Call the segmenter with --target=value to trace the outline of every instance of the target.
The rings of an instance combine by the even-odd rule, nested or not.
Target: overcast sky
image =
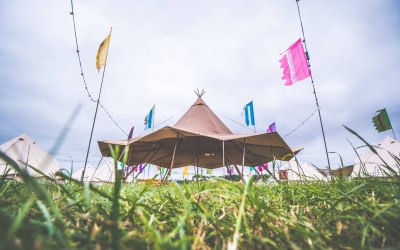
[[[98,46],[113,26],[113,30],[101,101],[110,114],[127,134],[134,124],[136,136],[144,132],[143,119],[155,103],[156,107],[155,123],[158,127],[172,125],[195,100],[194,89],[206,89],[204,100],[235,134],[252,132],[230,120],[245,124],[241,113],[244,106],[253,99],[257,132],[265,131],[270,123],[276,122],[277,130],[283,137],[294,129],[316,110],[310,78],[288,87],[284,86],[279,61],[281,54],[302,35],[295,0],[214,1],[124,1],[86,0],[74,2],[77,32],[84,71],[90,93],[97,98],[101,77],[94,65]],[[348,139],[356,146],[363,145],[341,125],[349,126],[371,143],[377,143],[387,136],[393,136],[392,131],[377,133],[371,122],[376,110],[386,108],[398,139],[400,135],[400,3],[396,0],[331,1],[301,0],[300,4],[313,73],[326,135],[328,150],[340,153],[346,164],[351,164],[357,159]],[[76,107],[83,105],[58,149],[56,157],[63,166],[68,166],[69,156],[74,159],[76,169],[83,166],[96,104],[90,101],[81,78],[75,43],[70,1],[16,0],[0,2],[0,115],[0,144],[26,132],[47,150],[51,150]],[[285,139],[290,146],[305,148],[298,158],[323,167],[326,161],[320,124],[317,112],[303,125]],[[125,139],[126,135],[116,126],[103,110],[99,109],[90,153],[89,162],[96,166],[100,154],[97,144],[98,140]],[[337,155],[331,154],[332,166],[340,165]]]

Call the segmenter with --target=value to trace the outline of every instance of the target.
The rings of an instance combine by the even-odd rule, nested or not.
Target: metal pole
[[[103,71],[101,83],[100,89],[97,101],[95,113],[91,130],[91,132],[88,147],[86,156],[85,161],[84,169],[83,169],[81,177],[81,181],[83,181],[84,176],[86,168],[88,157],[90,149],[91,143],[92,138],[95,124],[98,110],[98,106],[99,106],[102,89],[104,77],[106,69],[106,65],[105,64]]]
[[[242,165],[242,173],[244,173],[245,156],[246,146],[245,137],[244,139],[243,150]]]
[[[296,1],[301,27],[303,37],[303,41],[305,46],[305,52],[308,64],[310,71],[310,76],[316,103],[317,108],[319,116],[320,123],[323,137],[326,154],[328,165],[329,171],[331,171],[330,163],[327,146],[324,130],[322,120],[320,109],[316,92],[313,78],[310,66],[308,50],[307,48],[305,36],[301,16],[299,5],[298,2],[301,0],[296,0]]]
[[[162,182],[165,182],[167,179],[169,174],[170,175],[172,171],[172,169],[173,167],[175,162],[176,150],[178,145],[179,139],[179,134],[177,134],[176,142],[175,144],[172,158],[168,172],[167,172],[164,177]],[[168,173],[168,176],[167,174]]]
[[[73,160],[72,156],[67,156],[71,158],[71,165],[70,174],[70,178],[72,178],[73,164]]]
[[[223,158],[222,167],[225,166],[225,145],[223,140],[222,142],[222,152],[223,150],[222,155],[223,153]]]
[[[395,140],[397,140],[394,132],[393,128],[391,129]]]

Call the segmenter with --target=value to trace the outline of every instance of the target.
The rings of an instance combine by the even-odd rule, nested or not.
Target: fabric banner
[[[107,61],[109,47],[111,35],[112,29],[112,27],[108,35],[103,41],[100,45],[97,53],[96,60],[96,67],[100,72],[100,69],[106,65],[106,61]]]
[[[267,133],[276,132],[276,127],[275,122],[271,124],[270,124],[267,130]]]
[[[253,101],[252,101],[245,105],[243,109],[244,109],[245,115],[245,120],[246,126],[252,125],[256,125],[255,124],[254,114]]]
[[[392,129],[392,126],[386,110],[385,108],[381,110],[378,110],[377,112],[378,114],[377,115],[373,117],[373,123],[375,127],[378,132],[382,132],[387,130]]]
[[[283,68],[283,75],[282,79],[285,80],[284,86],[289,86],[310,76],[311,72],[307,60],[301,40],[299,39],[285,51],[284,55],[280,61],[281,65],[280,67]]]
[[[155,106],[154,104],[148,115],[145,117],[144,122],[145,128],[144,128],[145,130],[153,127],[154,126],[153,121],[154,123],[154,116]]]
[[[183,170],[183,176],[187,176],[189,171],[189,167],[187,166],[185,166]]]
[[[128,136],[128,140],[132,139],[133,135],[134,127],[133,125],[130,131]]]

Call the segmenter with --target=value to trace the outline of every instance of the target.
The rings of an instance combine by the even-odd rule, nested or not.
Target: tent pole
[[[152,160],[159,150],[160,148],[159,146],[158,148],[154,153],[149,159],[148,161],[150,161]],[[149,162],[147,162],[143,168],[142,169],[143,172],[144,170],[145,169],[148,164],[149,166]],[[135,177],[134,179],[136,179],[140,173],[140,171]]]
[[[242,164],[242,173],[244,173],[244,169],[245,159],[246,145],[246,141],[244,137],[243,151]]]
[[[258,159],[256,160],[260,160],[259,157],[257,157],[250,149],[246,150],[248,151],[248,153],[252,155],[256,158]],[[278,179],[267,169],[266,168],[267,173],[268,173],[276,180]],[[239,150],[239,145],[238,147],[235,143],[234,145],[236,145]],[[259,174],[257,170],[256,172]],[[261,175],[260,175],[261,177],[263,176]]]
[[[242,182],[245,183],[245,181],[243,177],[243,175],[240,171],[240,170],[235,163],[231,160],[229,156],[227,156],[228,160],[233,164],[236,170],[237,171]]]
[[[296,0],[297,7],[299,16],[303,38],[303,40],[305,47],[305,52],[310,72],[310,76],[312,85],[317,108],[319,116],[320,124],[322,132],[325,149],[329,172],[331,173],[331,168],[330,163],[327,146],[322,119],[320,109],[316,92],[313,78],[310,66],[309,60],[309,56],[305,38],[303,25],[300,12],[299,3],[297,3],[301,0]]]
[[[395,133],[393,129],[393,126],[391,129],[395,140],[398,140],[396,138]]]
[[[92,126],[91,131],[89,142],[87,150],[87,154],[86,155],[84,168],[82,172],[81,179],[81,181],[82,183],[84,178],[87,162],[90,149],[91,143],[92,138],[95,124],[98,110],[98,106],[99,106],[102,89],[104,78],[105,73],[106,69],[106,65],[104,65],[103,73],[102,76],[100,89],[97,101],[95,113]]]
[[[227,151],[227,157],[228,159],[234,166],[239,175],[239,176],[243,183],[245,183],[245,181],[243,177],[243,175],[240,171],[240,170],[234,162],[230,157],[229,151]]]
[[[169,170],[165,175],[162,182],[165,182],[168,177],[168,174],[171,174],[172,169],[174,165],[176,152],[177,147],[179,140],[179,134],[177,134],[177,139],[175,144],[172,158]]]
[[[222,141],[222,154],[223,156],[222,167],[225,166],[225,141]]]
[[[255,171],[259,176],[262,180],[263,178],[263,177],[257,170],[255,166],[253,166]],[[233,140],[233,144],[239,151],[240,149],[240,148]],[[251,161],[244,155],[245,159],[249,162]]]

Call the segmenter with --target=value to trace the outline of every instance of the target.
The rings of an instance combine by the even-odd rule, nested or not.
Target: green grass
[[[225,249],[236,244],[239,249],[280,249],[284,248],[299,249],[312,248],[321,249],[332,248],[339,249],[354,248],[397,248],[400,244],[400,202],[400,183],[394,179],[375,179],[353,180],[340,179],[332,182],[320,182],[297,184],[280,183],[276,185],[249,183],[248,185],[220,180],[216,182],[197,182],[180,185],[174,184],[163,186],[146,186],[138,184],[121,184],[118,199],[118,215],[115,215],[114,184],[98,185],[84,185],[66,180],[62,184],[47,180],[36,182],[42,188],[37,190],[23,182],[3,181],[0,187],[0,242],[2,249],[60,249],[64,248],[97,249],[121,248],[128,249]]]
[[[398,249],[400,245],[400,176],[388,167],[388,173],[393,176],[384,179],[380,178],[348,179],[342,176],[327,182],[278,183],[274,184],[258,183],[251,181],[246,184],[219,179],[215,181],[204,181],[180,184],[171,183],[161,186],[144,185],[135,183],[130,184],[118,182],[103,185],[82,183],[62,174],[58,175],[57,180],[46,178],[40,180],[32,177],[4,153],[0,152],[0,157],[7,161],[18,173],[22,181],[7,180],[0,175],[0,249],[264,249]],[[119,155],[116,147],[114,155]],[[400,163],[398,156],[393,156]],[[372,146],[366,143],[372,151]]]

